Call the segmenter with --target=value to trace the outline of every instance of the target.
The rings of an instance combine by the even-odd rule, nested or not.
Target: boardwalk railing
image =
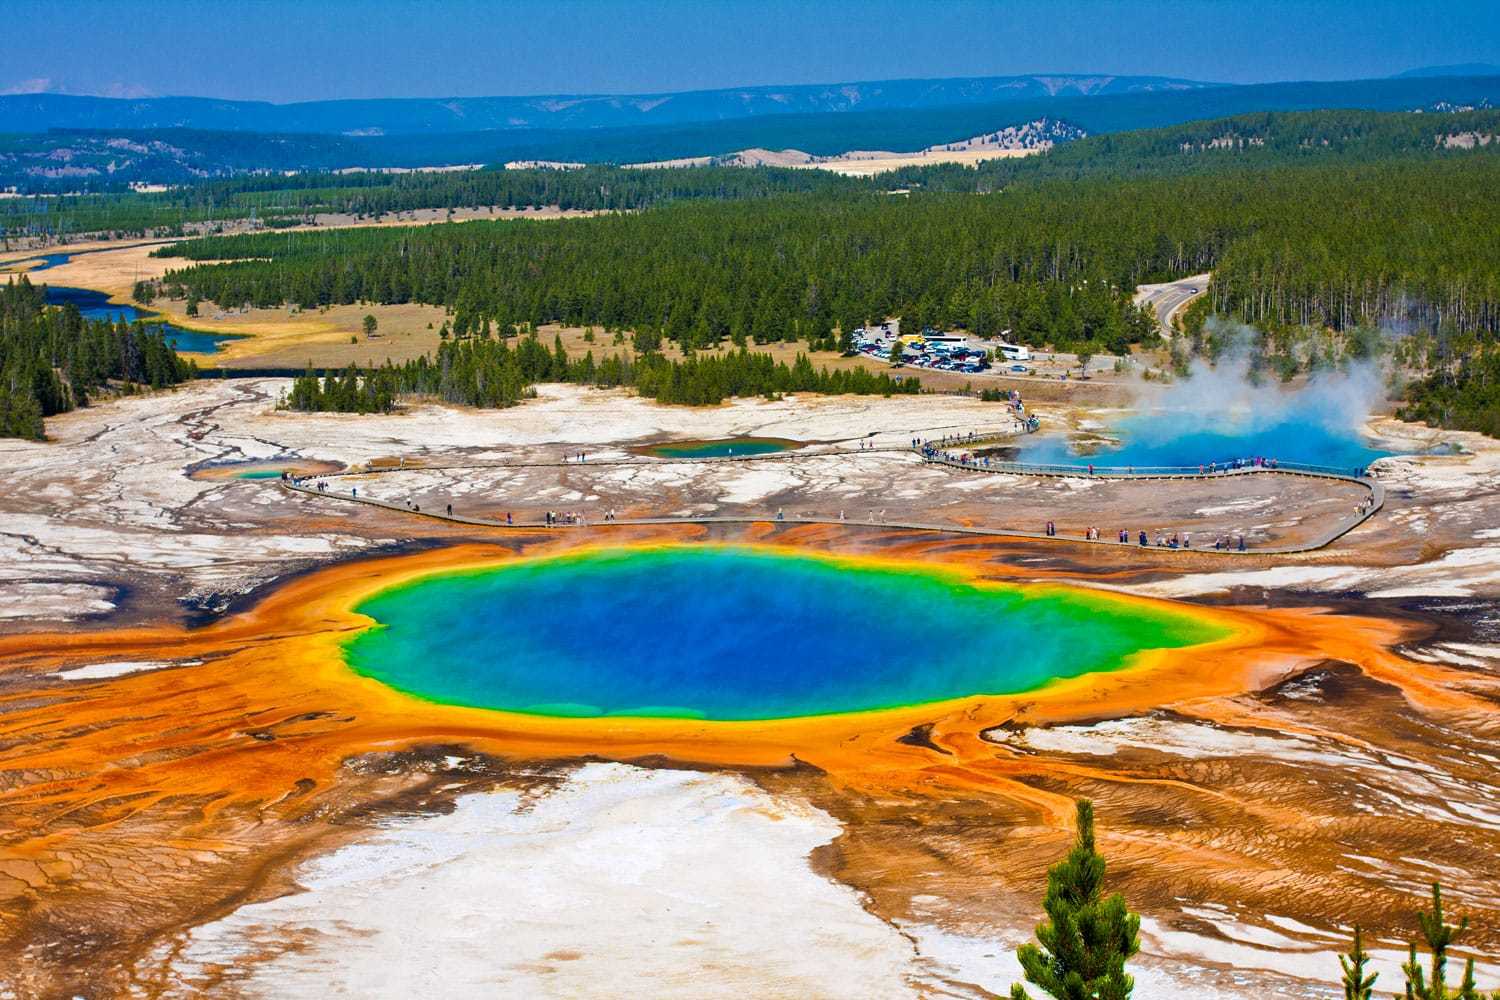
[[[1368,469],[1363,467],[1340,467],[1277,461],[1257,464],[1252,460],[1208,463],[1190,466],[1111,466],[1082,463],[1031,463],[993,460],[977,457],[964,458],[948,451],[922,450],[922,457],[927,461],[971,470],[1026,475],[1108,478],[1195,478],[1249,472],[1276,472],[1299,473],[1323,477],[1356,480],[1364,478]]]
[[[884,517],[863,519],[793,514],[694,515],[604,519],[591,521],[515,523],[440,511],[366,496],[327,490],[326,480],[340,476],[414,472],[465,467],[496,467],[488,462],[473,465],[397,466],[281,480],[281,486],[288,491],[310,496],[360,504],[463,525],[516,530],[558,529],[638,525],[771,523],[876,526],[889,529],[931,531],[965,535],[1067,541],[1088,545],[1141,547],[1133,543],[1107,538],[1092,539],[1007,528],[989,528],[938,522],[887,521]],[[1314,538],[1301,544],[1247,548],[1166,548],[1147,546],[1151,551],[1238,555],[1294,554],[1322,549],[1374,515],[1384,505],[1384,486],[1359,470],[1346,471],[1321,466],[1278,462],[1274,466],[1249,464],[1230,468],[1166,467],[1094,467],[1093,478],[1165,478],[1190,479],[1269,474],[1309,476],[1357,484],[1369,491],[1369,499],[1349,518],[1342,519]],[[1087,466],[967,461],[923,446],[812,453],[856,455],[909,449],[928,462],[971,471],[1040,476],[1090,477]],[[723,462],[724,458],[676,459],[577,463],[607,465],[671,462]],[[784,459],[797,455],[794,451],[754,456],[736,456],[728,461]],[[950,447],[963,447],[989,439],[996,435],[975,435],[947,441]],[[539,466],[575,463],[534,463]]]

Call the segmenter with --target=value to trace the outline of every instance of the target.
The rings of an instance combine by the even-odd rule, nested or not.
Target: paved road
[[[1155,311],[1160,333],[1164,339],[1171,339],[1171,321],[1172,315],[1207,289],[1211,274],[1201,274],[1172,282],[1138,286],[1134,299],[1136,305],[1150,305]]]

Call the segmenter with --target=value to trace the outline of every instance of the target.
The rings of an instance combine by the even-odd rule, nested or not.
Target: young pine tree
[[[1461,918],[1457,925],[1446,925],[1443,912],[1440,887],[1435,882],[1432,888],[1432,910],[1418,912],[1417,916],[1423,939],[1431,952],[1430,973],[1425,975],[1418,959],[1418,945],[1414,940],[1410,945],[1408,962],[1402,967],[1406,977],[1405,1000],[1483,1000],[1483,995],[1478,992],[1474,977],[1474,960],[1468,960],[1462,980],[1456,992],[1449,990],[1446,980],[1447,950],[1454,940],[1468,928],[1468,917]]]
[[[1362,949],[1362,936],[1360,927],[1356,925],[1354,929],[1354,937],[1352,949],[1347,955],[1340,955],[1339,958],[1343,973],[1344,1000],[1372,1000],[1374,983],[1379,975],[1374,973],[1365,975],[1365,968],[1371,957]]]
[[[1106,863],[1095,847],[1092,803],[1081,799],[1077,804],[1077,831],[1074,846],[1064,859],[1049,870],[1047,890],[1043,905],[1048,919],[1037,927],[1039,945],[1026,944],[1017,953],[1027,980],[1057,1000],[1130,1000],[1134,979],[1124,971],[1125,962],[1139,950],[1139,916],[1128,910],[1121,894],[1101,895]],[[1019,983],[1012,987],[1011,1000],[1031,1000],[1025,989]]]

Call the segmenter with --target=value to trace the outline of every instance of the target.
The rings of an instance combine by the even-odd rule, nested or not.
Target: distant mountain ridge
[[[1459,64],[1431,66],[1414,68],[1395,75],[1392,79],[1403,79],[1445,77],[1469,77],[1500,76],[1500,65],[1487,63],[1466,63]]]
[[[657,94],[349,100],[277,104],[192,97],[121,99],[44,93],[0,96],[0,133],[35,133],[55,129],[157,129],[161,128],[364,136],[471,132],[497,130],[604,128],[723,121],[766,115],[811,114],[949,107],[1014,101],[1190,90],[1217,85],[1165,77],[1100,74],[1038,74],[1019,76],[874,81],[818,85],[768,86]]]
[[[239,130],[154,129],[55,130],[47,133],[0,135],[0,190],[13,186],[25,192],[64,192],[121,188],[130,183],[179,183],[252,171],[314,171],[346,168],[415,167],[531,161],[630,163],[731,155],[747,149],[798,150],[820,158],[857,150],[913,151],[987,135],[1045,120],[1092,137],[1258,112],[1333,109],[1408,112],[1500,107],[1500,77],[1425,77],[1360,81],[1244,85],[1054,97],[935,107],[749,116],[724,120],[598,128],[506,129],[350,136],[308,133],[261,133]],[[1050,139],[1067,141],[1061,132]]]

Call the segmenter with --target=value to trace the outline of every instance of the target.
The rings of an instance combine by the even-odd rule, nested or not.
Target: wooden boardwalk
[[[1342,519],[1312,539],[1299,544],[1238,549],[1194,548],[1173,549],[1103,538],[1096,540],[1008,528],[990,528],[941,522],[899,521],[784,514],[668,516],[548,524],[540,522],[516,523],[416,508],[410,505],[315,487],[294,479],[282,479],[281,486],[286,490],[323,499],[359,504],[460,525],[514,531],[555,531],[600,529],[617,526],[747,524],[840,525],[937,532],[961,535],[1066,542],[1077,545],[1146,548],[1153,552],[1198,553],[1226,556],[1301,554],[1325,548],[1381,510],[1385,496],[1384,485],[1368,477],[1299,469],[1251,467],[1203,472],[1133,472],[1039,469],[1032,471],[1015,465],[985,466],[937,455],[922,455],[920,450],[899,445],[857,450],[811,451],[804,449],[758,455],[706,458],[626,459],[508,463],[448,463],[390,467],[336,473],[308,478],[323,481],[348,476],[369,476],[400,472],[443,471],[485,468],[525,468],[724,463],[785,460],[799,457],[864,455],[879,452],[912,452],[926,461],[973,473],[1111,480],[1136,479],[1164,479],[1185,480],[1267,475],[1299,476],[1356,484],[1369,491],[1370,501],[1359,513]],[[992,437],[985,435],[954,444],[975,444]]]

